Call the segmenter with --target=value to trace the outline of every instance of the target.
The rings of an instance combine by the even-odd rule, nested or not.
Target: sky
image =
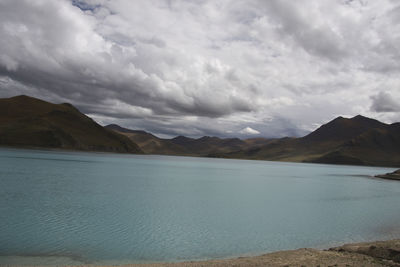
[[[162,137],[182,135],[197,137],[205,135],[224,137],[268,137],[301,136],[338,116],[352,117],[359,114],[389,123],[400,121],[400,1],[392,0],[211,0],[0,0],[0,98],[24,94],[56,103],[69,102],[102,125],[114,123],[127,128],[145,130]]]

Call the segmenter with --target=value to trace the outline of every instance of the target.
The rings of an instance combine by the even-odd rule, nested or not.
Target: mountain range
[[[392,166],[400,166],[400,123],[387,124],[362,116],[358,115],[352,118],[338,117],[307,135],[300,138],[291,138],[287,137],[276,139],[256,138],[243,140],[236,138],[230,138],[224,139],[206,136],[196,139],[180,136],[170,139],[162,139],[144,131],[137,131],[124,128],[114,124],[105,127],[128,137],[137,144],[145,153],[152,154],[177,155],[248,159],[282,161],[361,165]]]
[[[114,124],[103,127],[81,112],[70,104],[54,104],[38,99],[27,96],[16,96],[16,97],[0,99],[0,146],[55,148],[77,150],[170,155],[215,157],[283,161],[362,165],[391,166],[400,166],[400,123],[387,124],[359,115],[352,118],[338,117],[305,136],[298,138],[253,138],[244,140],[236,138],[222,138],[206,136],[197,139],[181,136],[170,139],[160,138],[150,133],[144,131],[127,129]]]
[[[204,136],[200,138],[196,139],[183,136],[178,136],[171,139],[165,139],[159,138],[150,133],[144,131],[132,130],[124,128],[114,124],[104,126],[106,128],[128,137],[138,145],[146,154],[172,155],[193,156],[204,156],[206,157],[218,153],[227,153],[258,146],[258,145],[270,143],[271,139],[262,138],[258,138],[242,140],[237,138],[228,138],[224,139],[216,137]]]

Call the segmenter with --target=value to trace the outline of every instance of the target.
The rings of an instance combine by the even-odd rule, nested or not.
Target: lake
[[[90,153],[9,149],[1,148],[0,156],[0,265],[13,264],[109,264],[168,261],[199,260],[261,254],[267,252],[305,247],[324,248],[345,243],[400,238],[400,182],[376,179],[372,175],[394,171],[390,168],[292,163],[204,158]]]

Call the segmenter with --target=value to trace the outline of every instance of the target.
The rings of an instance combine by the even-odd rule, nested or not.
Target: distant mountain
[[[112,130],[120,134],[124,135],[137,144],[144,152],[148,154],[171,155],[190,155],[195,154],[188,151],[184,147],[174,143],[171,140],[159,138],[150,133],[144,131],[138,130],[133,130],[121,127],[115,124],[105,126],[106,129]]]
[[[253,147],[259,146],[266,143],[268,139],[261,138],[250,140],[241,140],[237,138],[226,138],[226,139],[215,137],[206,136],[196,139],[183,136],[178,136],[171,139],[165,139],[159,138],[145,131],[127,129],[114,124],[105,126],[105,127],[125,135],[138,144],[141,149],[146,153],[150,154],[173,155],[202,156],[212,156],[217,154],[243,150],[243,149]]]
[[[143,153],[136,144],[126,137],[104,128],[85,115],[78,111],[75,107],[70,104],[54,104],[31,97],[22,95],[20,96],[0,99],[0,145],[22,147],[54,148],[78,150],[133,153]]]
[[[272,141],[260,147],[233,152],[214,155],[220,157],[255,159],[287,161],[341,164],[369,165],[392,166],[400,166],[400,123],[397,123],[389,125],[375,120],[358,115],[350,119],[339,117],[324,125],[323,125],[313,132],[302,138],[283,138]]]

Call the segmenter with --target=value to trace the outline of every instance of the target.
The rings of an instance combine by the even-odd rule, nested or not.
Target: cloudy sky
[[[353,116],[360,114],[388,122],[400,121],[400,1],[396,0],[235,0],[81,0],[0,0],[0,98],[24,94],[59,103],[68,101],[101,124],[116,123],[129,128],[146,130],[162,136],[186,135],[195,137],[205,135],[250,137],[255,136],[277,137],[282,136],[299,136],[338,116]]]

